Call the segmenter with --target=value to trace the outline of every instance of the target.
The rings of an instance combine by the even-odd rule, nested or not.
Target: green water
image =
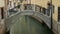
[[[18,18],[18,21],[12,26],[11,31],[10,33],[15,34],[51,34],[51,32],[46,26],[41,24],[40,22],[33,18],[29,16],[22,16],[22,18],[21,16],[19,20]]]

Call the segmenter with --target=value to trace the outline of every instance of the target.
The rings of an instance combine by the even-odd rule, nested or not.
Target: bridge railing
[[[24,10],[28,11],[26,10],[31,10],[35,11],[35,5],[33,4],[21,4],[20,9],[22,11],[26,11]]]
[[[8,16],[9,16],[19,11],[19,12],[24,11],[35,11],[35,5],[33,4],[21,4],[17,6],[16,6],[13,8],[8,10],[8,14],[7,12]]]
[[[31,10],[42,14],[47,15],[46,11],[47,9],[38,5],[32,4],[21,4],[9,10],[9,12],[16,12],[21,11],[19,12],[24,11],[31,11]]]
[[[7,30],[11,29],[9,28],[11,27],[13,26],[11,25],[15,23],[19,20],[20,16],[19,17],[20,13],[21,12],[17,12],[17,13],[11,15],[5,19],[5,22]]]
[[[30,12],[30,14],[36,12],[36,15],[40,17],[41,16],[44,17],[42,19],[44,18],[45,21],[49,21],[49,23],[47,23],[49,25],[50,24],[50,21],[49,21],[50,20],[50,17],[47,17],[45,16],[46,14],[45,12],[46,12],[46,9],[42,7],[39,6],[34,4],[21,4],[21,5],[19,5],[20,6],[20,8],[16,9],[16,13],[13,14],[9,16],[8,18],[6,18],[5,22],[6,22],[6,27],[9,29],[9,28],[13,23],[16,23],[19,19],[20,18],[20,14],[21,12],[27,12],[27,13]],[[16,8],[13,8],[13,10]],[[13,11],[11,10],[13,12],[15,12],[15,11]],[[16,7],[17,8],[17,7]],[[38,15],[37,14],[38,14]],[[40,15],[39,14],[40,14]],[[46,20],[45,19],[46,19]]]
[[[21,4],[20,9],[20,11],[31,11],[31,10],[42,14],[47,16],[50,17],[49,15],[50,15],[49,11],[47,11],[48,9],[38,5],[32,4]]]

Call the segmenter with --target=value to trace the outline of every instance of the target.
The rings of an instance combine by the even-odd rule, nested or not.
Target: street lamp
[[[52,20],[52,0],[51,1],[51,31],[52,29],[52,23],[53,25]]]
[[[52,26],[53,23],[52,18],[53,15],[52,12],[52,0],[50,0],[51,2],[51,31],[53,27],[52,28],[53,24]],[[52,30],[51,33],[52,34],[53,34]]]

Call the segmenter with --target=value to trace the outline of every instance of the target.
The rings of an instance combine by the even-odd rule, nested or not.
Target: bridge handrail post
[[[36,7],[34,3],[34,10],[35,12],[35,7]]]
[[[20,4],[20,9],[19,9],[21,13],[22,4]]]
[[[25,10],[24,9],[24,5],[22,3],[21,5],[21,11]]]

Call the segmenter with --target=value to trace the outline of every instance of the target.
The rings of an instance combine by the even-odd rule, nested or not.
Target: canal
[[[29,16],[21,16],[23,17],[19,17],[21,18],[12,26],[10,30],[10,34],[51,34],[51,30],[47,29],[49,28],[47,27],[41,23],[37,20]]]

